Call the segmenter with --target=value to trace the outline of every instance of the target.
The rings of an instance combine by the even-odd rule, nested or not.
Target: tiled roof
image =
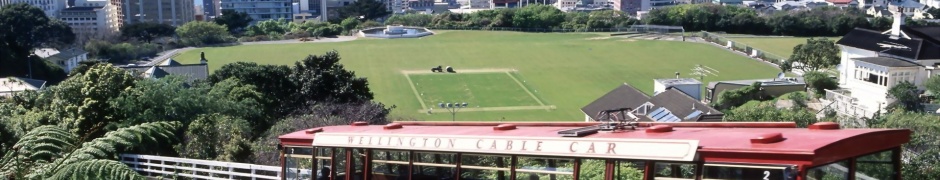
[[[869,63],[881,66],[888,67],[910,67],[921,66],[918,64],[914,63],[904,60],[894,58],[886,57],[865,57],[861,58],[853,58],[853,60],[855,60]]]
[[[649,101],[650,97],[644,93],[625,83],[602,96],[586,106],[581,108],[582,112],[594,119],[598,119],[597,114],[602,111],[606,110],[624,108],[635,108]]]
[[[909,39],[905,38],[891,37],[891,35],[881,33],[876,31],[865,29],[856,28],[847,34],[837,42],[837,44],[871,51],[884,53],[908,59],[923,59],[918,57],[918,52],[921,50],[922,40],[918,38],[913,38]]]
[[[8,77],[4,78],[0,78],[0,92],[13,92],[29,90],[39,90],[45,88],[46,81],[27,78],[13,77]]]
[[[687,94],[675,88],[671,88],[654,96],[649,101],[656,106],[651,109],[657,109],[658,107],[662,107],[670,111],[676,117],[680,118],[680,121],[699,121],[703,115],[711,115],[718,116],[719,121],[723,114],[719,111],[693,98]],[[697,110],[700,113],[696,113]]]

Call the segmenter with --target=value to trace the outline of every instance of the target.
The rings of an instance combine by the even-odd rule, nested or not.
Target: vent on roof
[[[832,122],[817,122],[819,123],[815,123],[809,126],[808,129],[817,130],[831,130],[840,129],[840,125],[838,123]]]
[[[767,144],[779,142],[785,140],[785,138],[781,135],[783,134],[778,132],[776,133],[770,133],[762,134],[754,138],[750,139],[751,143],[760,144]]]
[[[671,132],[673,131],[673,127],[669,125],[657,125],[650,127],[647,129],[646,130],[647,133],[660,133]]]
[[[353,126],[367,126],[368,124],[367,122],[359,121],[355,122],[354,122],[350,125]]]
[[[322,128],[315,128],[306,130],[305,129],[305,133],[308,134],[312,134],[320,132],[324,131],[323,130]]]
[[[386,125],[382,128],[386,130],[395,129],[401,129],[402,127],[403,126],[399,123],[391,123]]]
[[[516,129],[516,125],[512,124],[500,124],[500,125],[493,127],[493,130],[501,131],[506,130],[511,130]]]
[[[564,130],[557,132],[557,133],[563,137],[581,137],[597,133],[600,129],[601,128],[597,125],[593,126],[591,126],[572,129]]]

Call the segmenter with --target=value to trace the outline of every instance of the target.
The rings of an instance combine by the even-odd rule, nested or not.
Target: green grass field
[[[739,38],[729,38],[735,41],[746,44],[782,57],[787,59],[792,54],[793,48],[797,45],[805,43],[808,38],[802,37],[788,37],[784,38],[772,37],[741,37]],[[838,41],[841,37],[825,37],[834,41]]]
[[[583,121],[582,107],[623,83],[628,83],[647,93],[653,93],[653,78],[672,78],[677,71],[688,77],[694,64],[702,64],[718,70],[718,76],[705,76],[704,81],[772,78],[780,71],[775,68],[707,44],[665,41],[625,40],[620,38],[598,39],[599,34],[496,32],[478,31],[443,31],[435,35],[418,39],[362,39],[349,42],[235,46],[206,48],[191,50],[174,58],[184,63],[198,63],[200,51],[205,51],[211,71],[225,64],[240,61],[250,61],[266,64],[292,64],[310,54],[322,54],[330,50],[338,50],[346,68],[368,79],[376,100],[390,106],[396,105],[391,118],[426,120],[451,120],[451,113],[425,113],[420,102],[425,101],[425,106],[437,106],[435,100],[450,101],[469,101],[471,107],[482,106],[476,111],[460,111],[455,118],[461,121]],[[404,72],[430,72],[430,68],[438,65],[453,66],[458,71],[494,69],[512,69],[511,76],[491,74],[459,74],[446,79],[414,74],[406,76]],[[426,94],[419,102],[414,89],[419,89]],[[492,107],[546,107],[550,108],[514,108],[493,109]],[[447,86],[429,85],[425,82],[447,83]],[[510,76],[521,82],[513,85]],[[410,77],[417,85],[409,83]],[[463,89],[459,86],[475,86]],[[533,101],[540,100],[544,106]]]
[[[524,87],[508,73],[504,72],[494,72],[492,73],[461,73],[453,74],[449,73],[431,74],[412,74],[408,75],[412,83],[415,84],[417,95],[427,106],[433,108],[439,103],[467,102],[470,103],[469,107],[503,107],[526,106],[542,106],[541,102],[533,96],[531,92]]]

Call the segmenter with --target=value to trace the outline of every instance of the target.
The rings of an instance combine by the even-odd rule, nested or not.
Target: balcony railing
[[[292,179],[299,177],[310,177],[312,172],[310,169],[298,169],[292,168],[288,169],[286,175],[281,173],[282,168],[277,166],[271,166],[237,163],[170,157],[132,154],[122,154],[120,160],[142,175],[153,177],[182,177],[196,179],[261,179],[278,180],[283,178],[281,177]]]
[[[837,113],[841,115],[853,116],[862,117],[872,117],[873,115],[869,108],[863,105],[859,104],[856,98],[851,97],[851,92],[843,89],[837,90],[825,90],[826,93],[825,100],[829,101],[828,105],[822,110],[833,110]]]

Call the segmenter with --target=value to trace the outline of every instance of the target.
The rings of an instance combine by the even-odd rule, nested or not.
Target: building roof
[[[62,10],[65,11],[92,11],[97,10],[103,8],[102,6],[85,6],[77,7],[73,6]]]
[[[484,122],[394,122],[403,126],[396,129],[387,129],[382,125],[353,126],[349,125],[314,127],[279,136],[280,144],[286,146],[294,146],[311,147],[315,137],[322,133],[350,133],[361,134],[415,136],[458,136],[472,138],[498,138],[518,140],[526,140],[534,138],[546,138],[577,141],[594,141],[599,142],[631,139],[668,141],[673,140],[693,140],[698,142],[698,147],[695,151],[698,159],[708,162],[724,162],[803,165],[810,167],[821,165],[900,146],[910,140],[911,131],[904,129],[842,129],[828,130],[797,128],[794,123],[700,123],[640,123],[637,130],[611,133],[596,133],[578,137],[561,137],[557,132],[575,128],[596,125],[596,123]],[[770,143],[752,143],[752,139],[779,132],[783,137],[782,141]],[[655,125],[670,125],[674,127],[673,131],[658,133],[650,133],[645,131]],[[514,124],[517,128],[510,130],[493,130],[498,124]]]
[[[583,113],[587,114],[593,119],[598,119],[598,113],[605,110],[624,108],[635,108],[649,101],[650,97],[644,93],[625,83],[620,86],[607,93],[581,109]]]
[[[171,59],[166,61],[165,61],[159,65],[149,66],[128,66],[120,67],[126,70],[137,73],[140,76],[148,78],[161,78],[172,75],[178,75],[186,77],[189,82],[205,79],[209,76],[207,64],[191,64],[183,65]]]
[[[921,66],[921,65],[904,60],[894,58],[886,57],[864,57],[862,58],[853,58],[853,60],[855,60],[869,63],[881,66],[888,67],[912,67]]]
[[[677,85],[692,84],[701,84],[701,82],[693,78],[678,78],[676,79],[654,79],[654,81],[667,86]]]
[[[664,121],[662,122],[685,121],[719,120],[724,116],[721,112],[693,98],[689,95],[675,88],[669,88],[665,91],[651,97],[627,84],[624,84],[609,92],[581,109],[583,113],[596,120],[602,119],[598,115],[599,112],[607,110],[626,108],[637,110],[641,108],[647,108],[641,112],[646,112],[643,114],[637,115],[638,121]]]
[[[40,90],[45,88],[46,81],[27,78],[15,77],[8,77],[4,78],[0,78],[0,92],[16,92],[30,90]]]
[[[937,57],[919,56],[919,53],[922,53],[921,48],[923,40],[919,38],[909,38],[892,37],[890,35],[875,31],[866,29],[856,28],[841,38],[837,43],[837,44],[875,52],[879,52],[913,60],[930,59],[940,59],[940,56]]]
[[[855,0],[825,0],[828,2],[835,4],[848,4],[854,1]]]
[[[669,88],[669,89],[652,97],[649,102],[654,105],[653,110],[660,108],[668,110],[670,114],[678,119],[669,121],[668,119],[656,119],[656,121],[667,120],[663,122],[698,121],[703,120],[704,117],[710,120],[721,120],[723,113],[693,98],[687,94],[675,88]]]
[[[41,58],[47,58],[51,56],[59,53],[59,51],[55,49],[51,48],[40,48],[42,49],[38,49],[34,50],[33,54]]]
[[[758,79],[746,80],[724,81],[714,81],[709,83],[707,89],[713,89],[719,84],[732,84],[736,85],[749,86],[756,82],[760,82],[762,87],[771,86],[787,86],[794,85],[805,86],[805,83],[802,77],[797,78],[787,79]]]
[[[65,50],[46,58],[48,60],[54,62],[64,61],[85,54],[89,53],[79,48],[73,48],[71,49]]]

